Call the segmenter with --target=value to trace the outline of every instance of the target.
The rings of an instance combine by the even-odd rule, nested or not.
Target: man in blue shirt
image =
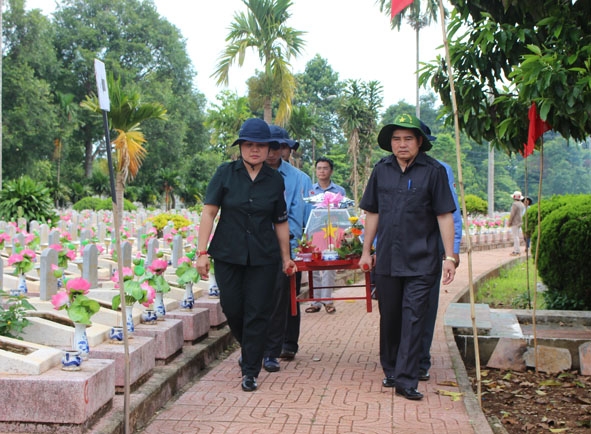
[[[330,159],[325,157],[321,157],[315,162],[317,182],[312,186],[311,195],[315,195],[330,192],[336,194],[346,195],[345,189],[333,182],[331,178],[334,168],[334,162]],[[332,291],[336,278],[336,270],[313,271],[313,286],[322,288],[314,292],[317,298],[332,298]],[[316,301],[306,308],[306,313],[314,313],[320,311],[323,305],[327,313],[332,314],[336,312],[333,301]]]
[[[294,251],[297,246],[297,240],[301,238],[305,224],[311,211],[311,206],[303,200],[312,187],[312,183],[309,176],[282,159],[282,154],[285,154],[286,148],[293,148],[297,142],[290,140],[286,130],[277,126],[270,125],[272,139],[280,143],[280,149],[271,149],[265,162],[282,175],[285,186],[285,198],[287,209],[290,234],[290,245],[293,259]],[[282,270],[278,269],[275,292],[276,299],[273,313],[269,320],[263,364],[264,369],[270,372],[275,372],[280,370],[279,358],[287,347],[294,356],[298,349],[299,327],[299,313],[294,317],[290,316],[289,279]],[[301,282],[301,273],[299,281]]]
[[[431,366],[431,360],[430,349],[433,337],[438,308],[439,297],[441,282],[441,267],[439,271],[439,276],[430,294],[429,305],[426,316],[423,333],[421,340],[421,354],[419,360],[419,380],[426,381],[430,378],[429,370]],[[462,235],[462,218],[457,196],[452,168],[445,162],[438,160],[439,163],[445,167],[448,178],[450,189],[457,209],[453,212],[454,232],[453,256],[456,261],[454,266],[457,268],[460,262],[460,246]],[[432,136],[430,128],[421,121],[421,128],[431,142],[435,141],[436,137]],[[442,243],[440,243],[439,248],[440,256],[445,254]]]

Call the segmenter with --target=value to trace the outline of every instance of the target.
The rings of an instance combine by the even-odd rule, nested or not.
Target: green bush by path
[[[112,210],[112,199],[103,199],[96,197],[87,197],[80,200],[73,205],[73,209],[79,212],[85,210],[91,210],[95,211],[102,210]],[[126,199],[124,201],[124,211],[134,211],[138,208],[132,203]]]

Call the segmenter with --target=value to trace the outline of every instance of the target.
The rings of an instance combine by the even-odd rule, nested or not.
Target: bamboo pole
[[[454,119],[456,150],[456,155],[458,171],[458,180],[460,188],[460,197],[464,226],[467,227],[468,218],[465,198],[465,194],[461,161],[460,130],[457,103],[453,73],[450,56],[449,43],[446,32],[445,15],[442,0],[439,0],[439,8],[446,61],[447,65],[453,114]],[[477,395],[480,407],[482,404],[480,361],[478,336],[476,324],[475,307],[475,297],[473,280],[472,259],[472,247],[470,237],[466,237],[467,239],[468,272],[469,282],[470,308],[473,333],[475,362],[477,385]]]

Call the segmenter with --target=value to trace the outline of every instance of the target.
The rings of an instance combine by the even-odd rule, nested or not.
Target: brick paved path
[[[281,363],[281,371],[272,374],[262,370],[258,380],[259,390],[251,393],[242,392],[240,387],[241,375],[237,362],[240,351],[236,351],[220,362],[156,415],[143,432],[151,434],[162,433],[301,433],[342,434],[346,433],[375,434],[395,433],[404,434],[448,434],[492,433],[485,419],[470,399],[455,401],[435,393],[439,389],[458,391],[456,387],[437,384],[446,381],[457,381],[443,326],[443,313],[454,296],[468,286],[468,271],[467,254],[461,254],[461,263],[455,282],[442,288],[439,311],[432,351],[433,363],[430,381],[419,383],[419,389],[425,396],[422,401],[409,401],[395,395],[393,390],[381,387],[383,373],[379,365],[378,348],[378,321],[377,302],[374,301],[374,312],[366,314],[364,301],[338,301],[336,314],[302,312],[302,330],[299,353],[294,361]],[[503,248],[472,253],[473,278],[510,260],[511,248]],[[339,294],[362,290],[359,288],[339,289]]]

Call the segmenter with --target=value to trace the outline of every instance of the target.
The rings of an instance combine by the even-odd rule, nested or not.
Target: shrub
[[[41,183],[37,183],[27,176],[23,176],[15,180],[6,181],[0,194],[0,219],[7,221],[15,221],[19,218],[24,218],[29,221],[34,220],[45,222],[52,221],[54,224],[60,219],[54,208],[50,191]]]
[[[583,310],[591,310],[591,268],[588,264],[588,260],[591,255],[591,195],[586,198],[577,197],[551,212],[543,220],[538,265],[538,271],[541,278],[548,288],[544,298],[549,309]]]
[[[470,194],[465,196],[466,207],[468,214],[487,214],[488,210],[488,205],[486,201],[475,195]]]
[[[167,226],[169,222],[173,222],[175,230],[178,230],[184,227],[190,226],[191,222],[184,217],[176,214],[167,213],[163,213],[153,217],[149,218],[158,232],[158,237],[162,236],[162,231],[166,225]]]
[[[103,199],[96,197],[85,197],[77,202],[73,205],[73,209],[79,212],[83,210],[91,210],[95,211],[100,210],[112,210],[112,199],[110,198]],[[135,211],[137,208],[133,203],[126,199],[124,199],[124,211]]]
[[[22,295],[8,295],[7,293],[0,289],[0,298],[5,298],[1,304],[0,302],[0,336],[4,336],[19,339],[23,339],[19,336],[23,330],[29,323],[25,315],[31,310],[36,310],[35,307],[30,304],[26,296]]]

